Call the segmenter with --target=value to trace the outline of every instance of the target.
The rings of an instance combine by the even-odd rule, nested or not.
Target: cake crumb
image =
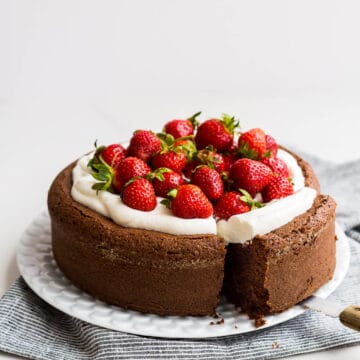
[[[272,344],[272,349],[278,349],[280,346],[278,342],[276,341],[275,340]]]
[[[223,318],[215,322],[213,321],[210,322],[209,325],[212,325],[210,326],[215,325],[219,325],[224,324],[225,320]]]
[[[237,329],[238,329],[238,327],[235,323],[234,328]]]
[[[262,317],[260,318],[256,318],[255,321],[255,327],[258,328],[266,324],[266,322],[264,318]]]

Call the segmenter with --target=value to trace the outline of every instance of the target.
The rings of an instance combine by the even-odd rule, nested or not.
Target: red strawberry
[[[243,133],[242,133],[238,140],[238,151],[241,156],[247,158],[257,160],[262,158],[266,153],[266,136],[263,130],[259,128],[255,128]]]
[[[192,160],[187,163],[183,170],[183,173],[187,179],[191,179],[192,176],[195,169],[198,165],[199,164]]]
[[[107,165],[113,168],[117,166],[126,155],[126,150],[122,145],[118,144],[114,144],[107,146],[97,146],[97,140],[94,144],[96,150],[94,155],[92,159],[88,162],[88,166],[92,168],[96,173],[99,169],[97,168],[102,165]]]
[[[233,143],[233,139],[234,133],[235,128],[239,126],[239,122],[235,121],[235,118],[228,115],[224,115],[222,119],[211,119],[207,120],[199,126],[195,139],[196,145],[198,149],[203,149],[211,144],[217,151],[225,151],[230,149]]]
[[[252,196],[259,192],[268,184],[270,180],[273,176],[271,169],[267,166],[261,162],[245,158],[243,158],[236,161],[233,165],[230,170],[230,178],[234,181],[233,188],[237,189],[239,188],[247,190]]]
[[[266,150],[270,152],[272,157],[276,157],[277,155],[278,149],[278,145],[273,137],[269,135],[266,135]]]
[[[241,194],[236,191],[232,191],[226,193],[219,199],[214,207],[214,214],[217,219],[224,219],[226,220],[233,215],[238,214],[244,213],[250,211],[250,207],[245,201],[241,200]]]
[[[228,152],[222,154],[223,159],[224,163],[224,171],[230,171],[231,166],[234,164],[237,159],[236,153],[232,151],[228,151]]]
[[[113,187],[115,192],[121,193],[123,186],[131,179],[135,177],[142,177],[150,173],[152,171],[149,167],[145,162],[140,159],[136,157],[128,157],[122,160],[122,161],[114,170]]]
[[[167,133],[172,135],[175,139],[182,137],[185,137],[193,134],[194,130],[197,126],[198,122],[197,123],[196,117],[200,115],[201,113],[200,111],[189,118],[185,120],[181,120],[175,119],[170,121],[165,124],[163,131]]]
[[[280,175],[285,177],[288,178],[290,177],[289,172],[287,165],[282,159],[278,158],[265,158],[260,161],[266,165],[273,171],[274,175]]]
[[[171,169],[176,172],[181,173],[185,166],[187,161],[186,156],[186,155],[183,151],[179,150],[168,150],[170,149],[163,151],[158,153],[153,156],[152,161],[152,165],[153,169],[164,167]]]
[[[106,147],[105,148],[105,149],[101,151],[100,155],[106,163],[110,166],[114,168],[124,159],[126,155],[126,151],[124,147],[122,145],[118,144],[113,144]]]
[[[137,157],[146,162],[148,162],[152,156],[156,153],[161,150],[161,143],[159,138],[153,132],[146,130],[139,130],[135,131],[130,141],[129,146],[127,150],[129,156]]]
[[[212,146],[210,146],[206,148],[199,151],[194,154],[194,158],[195,162],[199,165],[203,164],[215,169],[217,172],[222,173],[225,169],[225,165],[223,156],[220,154],[215,152]]]
[[[263,198],[265,202],[268,202],[275,199],[279,199],[285,197],[294,193],[293,186],[287,177],[281,176],[274,176],[270,181],[267,186],[263,189],[262,194]]]
[[[211,203],[199,187],[195,185],[191,184],[180,185],[178,189],[175,189],[170,192],[170,196],[174,199],[171,200],[170,207],[174,215],[179,217],[188,219],[191,218],[206,218],[210,217],[213,213],[213,208]],[[168,199],[162,202],[164,203],[168,201]]]
[[[155,208],[157,203],[154,189],[151,183],[147,179],[143,178],[136,178],[125,185],[124,189],[122,193],[122,199],[125,204],[130,207],[138,210],[145,211],[150,211]]]
[[[219,199],[222,195],[224,191],[224,185],[221,178],[220,174],[216,170],[209,167],[205,165],[203,165],[196,168],[191,180],[193,184],[198,185],[204,193],[210,200],[215,200]]]
[[[156,170],[150,175],[150,179],[153,178],[152,183],[155,190],[156,196],[167,197],[168,192],[173,189],[175,189],[184,184],[184,179],[180,174],[169,169],[164,168],[160,168]],[[158,173],[157,170],[161,170]],[[163,170],[166,169],[166,171]]]

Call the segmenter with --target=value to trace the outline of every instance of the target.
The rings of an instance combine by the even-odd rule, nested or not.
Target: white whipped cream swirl
[[[272,201],[262,208],[243,214],[231,216],[227,221],[222,220],[217,223],[213,217],[202,219],[185,219],[174,216],[170,210],[159,203],[162,198],[158,198],[157,206],[153,211],[145,212],[130,208],[123,203],[119,195],[104,191],[97,192],[91,188],[96,181],[91,174],[91,169],[86,166],[88,162],[93,156],[93,152],[79,159],[73,170],[73,185],[71,191],[71,195],[74,200],[105,216],[110,218],[116,223],[122,226],[157,231],[176,235],[217,234],[223,237],[229,243],[243,243],[258,235],[265,234],[287,223],[297,216],[305,212],[311,207],[316,196],[316,191],[304,185],[305,181],[302,171],[294,157],[285,151],[280,149],[277,156],[285,161],[289,169],[294,185],[294,194],[282,199]]]

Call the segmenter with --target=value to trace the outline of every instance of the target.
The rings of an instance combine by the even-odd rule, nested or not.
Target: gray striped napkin
[[[36,296],[20,277],[0,301],[0,350],[33,359],[151,359],[232,359],[236,358],[247,359],[271,359],[353,344],[360,344],[360,334],[343,327],[337,320],[313,311],[308,311],[302,315],[278,326],[243,335],[237,335],[214,339],[194,340],[169,340],[136,336],[104,329],[73,318],[53,308]],[[352,256],[349,273],[342,284],[330,298],[343,304],[360,303],[360,207],[360,161],[340,165],[336,165],[304,155],[314,166],[321,180],[323,192],[333,194],[338,203],[338,220],[346,231],[348,236],[354,239],[350,242]]]

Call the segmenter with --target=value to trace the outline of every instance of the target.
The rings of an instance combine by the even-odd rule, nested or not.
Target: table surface
[[[220,2],[209,0],[169,2],[165,0],[139,1],[108,1],[100,7],[97,1],[85,0],[55,2],[2,0],[0,4],[0,122],[2,165],[7,174],[0,177],[1,200],[0,215],[0,297],[19,275],[15,260],[16,246],[23,231],[36,215],[46,208],[47,190],[55,175],[66,165],[92,148],[95,138],[101,143],[117,142],[129,138],[133,130],[141,128],[160,130],[165,121],[203,111],[203,119],[226,112],[238,116],[243,128],[262,127],[282,143],[338,163],[359,159],[360,107],[360,48],[353,45],[358,43],[360,3],[356,2],[339,2],[335,0],[303,1],[301,5],[284,0],[251,2],[232,0]],[[356,346],[295,357],[301,359],[359,358],[360,346]],[[0,353],[0,359],[10,359],[15,357]]]

